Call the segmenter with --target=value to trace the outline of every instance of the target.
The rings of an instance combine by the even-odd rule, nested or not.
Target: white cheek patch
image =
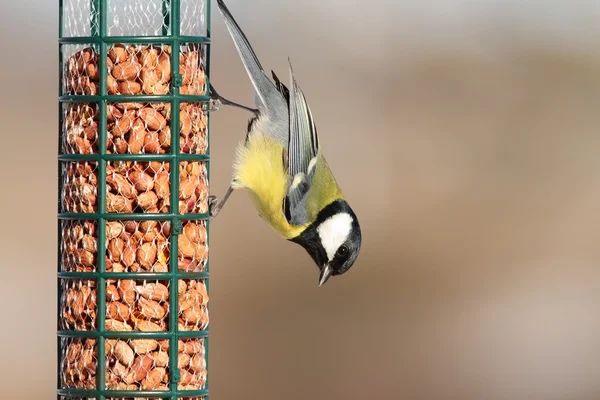
[[[346,240],[351,232],[353,218],[347,213],[340,213],[335,215],[334,215],[326,220],[317,227],[317,231],[320,236],[321,242],[327,254],[329,261],[333,259],[337,250]]]

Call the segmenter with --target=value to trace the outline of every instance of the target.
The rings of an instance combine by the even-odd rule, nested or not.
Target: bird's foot
[[[215,112],[219,110],[223,105],[222,101],[219,99],[210,99],[208,103],[207,102],[207,107],[205,108],[205,112]]]
[[[211,196],[208,196],[209,219],[211,220],[218,215],[219,211],[220,211],[220,207],[218,207],[218,197],[213,195],[209,195]]]

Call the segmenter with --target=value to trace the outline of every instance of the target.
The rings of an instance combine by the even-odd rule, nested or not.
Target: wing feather
[[[303,92],[294,77],[291,63],[290,61],[289,71],[291,88],[289,98],[290,120],[289,161],[289,172],[292,177],[299,173],[307,174],[310,161],[317,156],[319,149],[319,145],[318,136],[312,113]]]
[[[317,131],[311,111],[304,94],[294,78],[292,65],[290,60],[289,65],[290,84],[289,97],[290,133],[288,149],[288,169],[290,180],[284,206],[286,217],[291,224],[300,225],[309,222],[310,217],[307,211],[307,196],[311,188],[317,157],[319,153],[319,144]]]

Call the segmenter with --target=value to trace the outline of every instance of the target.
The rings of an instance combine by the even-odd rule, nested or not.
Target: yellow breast
[[[243,188],[248,190],[260,216],[279,234],[286,239],[290,239],[299,235],[307,227],[303,226],[293,226],[288,223],[283,212],[283,200],[286,194],[288,174],[283,165],[283,155],[284,147],[276,140],[260,133],[254,132],[247,142],[238,147],[234,163],[234,189]]]

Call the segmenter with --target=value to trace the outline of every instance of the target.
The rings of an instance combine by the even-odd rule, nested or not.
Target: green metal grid
[[[207,234],[206,243],[210,250],[210,225],[207,214],[180,214],[175,206],[179,200],[179,162],[184,161],[202,161],[206,166],[208,185],[210,185],[210,113],[207,117],[206,132],[207,149],[206,154],[180,154],[179,139],[179,112],[171,112],[171,154],[106,154],[107,102],[159,102],[170,103],[173,110],[179,110],[180,102],[208,102],[209,95],[180,95],[179,90],[181,79],[179,72],[179,51],[181,44],[198,43],[205,46],[204,68],[206,77],[206,91],[210,86],[210,57],[211,1],[205,0],[206,36],[190,36],[180,35],[180,0],[162,0],[162,10],[164,19],[162,36],[108,36],[107,8],[108,0],[90,0],[90,8],[93,12],[90,24],[91,36],[64,37],[64,0],[59,0],[59,162],[58,184],[60,188],[63,182],[60,166],[63,161],[93,161],[98,163],[98,213],[76,213],[62,212],[61,190],[58,194],[58,238],[62,241],[62,220],[97,221],[98,237],[98,254],[95,272],[62,272],[61,246],[59,242],[57,262],[58,268],[57,279],[58,295],[57,314],[61,315],[62,281],[66,279],[95,280],[97,293],[96,331],[61,330],[57,331],[57,397],[104,400],[108,397],[148,397],[175,400],[184,397],[202,397],[208,400],[209,378],[208,374],[204,390],[179,390],[177,386],[179,381],[178,356],[178,340],[182,338],[203,338],[207,372],[209,352],[209,327],[202,331],[178,331],[178,280],[202,279],[209,294],[209,255],[203,272],[178,272],[178,257],[171,254],[169,261],[169,273],[124,273],[106,272],[106,261],[102,252],[106,247],[105,222],[115,220],[150,220],[171,222],[170,249],[177,249],[183,221],[204,220]],[[171,209],[169,213],[106,213],[106,164],[111,160],[134,161],[162,161],[171,163]],[[165,332],[118,332],[105,330],[106,279],[147,279],[169,281],[169,329]],[[107,70],[107,46],[114,43],[149,44],[166,44],[171,46],[172,91],[167,95],[108,95],[106,82]],[[106,390],[105,374],[106,370],[105,340],[110,338],[131,339],[169,339],[169,391],[127,390]],[[66,103],[95,103],[99,105],[99,154],[61,154],[62,120],[62,105]],[[98,95],[66,95],[62,94],[63,46],[70,44],[96,45],[99,57],[100,74]],[[61,343],[63,338],[89,338],[96,339],[97,360],[95,389],[62,388],[61,373],[62,352]],[[210,315],[210,304],[207,308]]]

